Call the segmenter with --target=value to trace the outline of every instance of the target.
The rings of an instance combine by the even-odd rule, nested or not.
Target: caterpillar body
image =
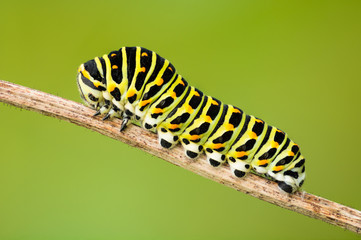
[[[213,97],[205,95],[195,87],[188,85],[187,81],[179,74],[171,63],[154,52],[141,47],[122,47],[121,49],[91,60],[83,64],[78,68],[77,83],[80,94],[85,103],[97,111],[96,115],[105,115],[104,119],[115,117],[124,119],[120,130],[123,130],[130,120],[139,122],[144,129],[157,131],[159,142],[163,148],[171,148],[179,142],[183,145],[187,157],[195,159],[202,153],[206,153],[207,161],[216,168],[227,161],[232,173],[237,177],[243,177],[251,170],[270,177],[277,181],[280,189],[287,193],[293,193],[301,187],[305,178],[305,159],[300,152],[298,145],[288,138],[287,134],[275,127],[269,125],[259,118],[246,114],[240,109],[234,106],[225,104]]]

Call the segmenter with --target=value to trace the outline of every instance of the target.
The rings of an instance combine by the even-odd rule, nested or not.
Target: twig
[[[344,228],[357,233],[361,235],[361,212],[351,208],[305,192],[298,192],[289,195],[281,192],[278,188],[276,183],[261,177],[251,174],[242,179],[231,176],[229,169],[225,166],[214,168],[207,163],[203,155],[196,161],[188,159],[184,156],[184,151],[180,145],[170,150],[164,149],[159,145],[155,134],[134,125],[129,125],[124,132],[119,132],[121,120],[105,121],[100,121],[101,117],[93,117],[94,111],[78,103],[49,94],[4,81],[0,81],[0,101],[12,105],[29,110],[35,111],[53,117],[65,120],[100,133],[107,136],[143,150],[176,165],[186,169],[247,194],[282,207]]]

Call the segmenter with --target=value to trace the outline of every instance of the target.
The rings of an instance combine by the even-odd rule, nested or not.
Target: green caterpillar
[[[156,131],[161,145],[166,148],[171,148],[179,142],[184,146],[186,156],[193,159],[197,158],[203,151],[206,155],[208,161],[212,166],[217,167],[227,161],[233,174],[238,177],[244,177],[251,169],[260,174],[264,174],[276,180],[280,189],[288,193],[293,193],[301,187],[305,178],[305,160],[299,150],[298,145],[288,138],[286,133],[266,123],[261,119],[246,114],[237,107],[225,104],[214,98],[206,95],[196,88],[189,85],[182,76],[178,74],[171,63],[154,52],[141,47],[123,47],[118,51],[114,51],[102,57],[97,57],[81,65],[78,70],[77,83],[82,98],[86,104],[97,111],[95,115],[104,114],[104,120],[115,116],[123,119],[121,132],[131,120],[139,122],[143,128]]]

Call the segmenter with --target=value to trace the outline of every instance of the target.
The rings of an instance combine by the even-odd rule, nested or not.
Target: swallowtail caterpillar
[[[77,82],[81,97],[86,104],[97,111],[96,115],[103,114],[105,119],[116,117],[123,119],[121,132],[131,120],[138,122],[143,128],[157,132],[160,144],[165,148],[171,148],[179,142],[183,145],[187,157],[195,159],[202,153],[206,153],[207,161],[216,168],[227,161],[232,173],[237,177],[243,177],[251,170],[272,178],[277,181],[280,189],[287,193],[293,193],[301,187],[305,178],[305,159],[300,152],[298,145],[288,138],[287,134],[275,127],[269,125],[259,118],[246,114],[240,109],[234,106],[223,103],[215,98],[204,94],[196,88],[189,85],[185,79],[177,73],[175,68],[171,63],[154,52],[141,47],[124,47],[101,57],[97,57],[81,65],[78,70]]]

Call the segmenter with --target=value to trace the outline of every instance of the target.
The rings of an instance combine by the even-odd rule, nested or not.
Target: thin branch
[[[162,148],[158,143],[156,134],[152,133],[134,125],[129,125],[125,131],[119,132],[121,120],[117,119],[112,121],[102,121],[100,117],[93,117],[94,111],[78,103],[49,94],[4,81],[0,81],[0,101],[12,105],[25,109],[42,113],[42,114],[68,121],[78,125],[84,127],[143,150],[162,159],[212,180],[233,188],[239,191],[279,206],[331,224],[336,225],[354,232],[361,234],[361,212],[351,208],[305,192],[297,192],[294,194],[287,194],[280,192],[276,183],[261,177],[251,174],[242,179],[237,178],[232,176],[227,166],[222,166],[218,168],[214,168],[207,163],[203,155],[196,161],[185,158],[184,151],[179,145],[170,150]]]

